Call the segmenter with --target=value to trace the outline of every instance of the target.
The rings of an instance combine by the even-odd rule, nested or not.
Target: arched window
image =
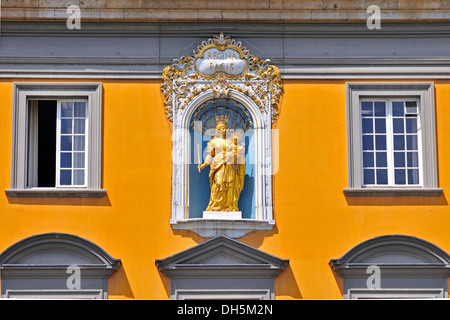
[[[448,298],[447,280],[450,263],[450,256],[444,251],[433,244],[415,237],[403,235],[388,235],[374,238],[366,241],[356,246],[343,255],[340,259],[334,259],[330,261],[330,266],[343,280],[343,297],[347,299],[372,299],[381,298],[398,299],[403,298],[407,299],[414,298]]]
[[[97,245],[80,237],[62,233],[48,233],[29,237],[14,244],[0,254],[1,279],[2,297],[27,299],[31,298],[46,299],[54,298],[59,299],[67,298],[74,299],[106,299],[108,290],[107,285],[109,276],[118,268],[120,261],[112,257]]]

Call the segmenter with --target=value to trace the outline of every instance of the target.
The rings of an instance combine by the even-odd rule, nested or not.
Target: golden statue
[[[242,139],[242,135],[237,130],[227,139],[226,133],[227,127],[225,122],[219,121],[216,126],[216,132],[214,137],[207,143],[207,154],[204,163],[198,165],[199,172],[210,164],[210,171],[209,175],[211,191],[210,198],[206,211],[239,211],[238,206],[238,201],[244,184],[245,170],[245,158],[244,153],[246,144],[238,145],[238,142]]]

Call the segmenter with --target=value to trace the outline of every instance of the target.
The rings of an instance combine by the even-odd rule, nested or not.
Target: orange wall
[[[389,234],[406,234],[425,239],[450,253],[450,236],[447,231],[450,224],[450,212],[445,196],[450,177],[445,164],[450,162],[450,131],[446,131],[450,121],[449,99],[450,95],[450,82],[435,81],[438,166],[440,186],[444,188],[444,196],[427,198],[403,197],[362,197],[346,198],[342,191],[347,185],[347,149],[345,103],[345,80],[303,81],[285,81],[280,117],[274,127],[279,130],[279,169],[274,178],[274,213],[276,225],[273,231],[251,233],[238,240],[284,259],[290,259],[289,267],[276,279],[275,291],[278,299],[342,299],[341,282],[328,265],[330,259],[338,258],[354,246],[372,237]],[[205,240],[193,232],[172,230],[169,223],[171,202],[171,124],[165,117],[160,90],[160,81],[135,81],[97,80],[103,82],[103,186],[109,195],[100,199],[8,198],[3,191],[0,195],[0,252],[21,239],[44,232],[63,232],[77,235],[97,244],[114,257],[122,260],[122,265],[109,281],[109,298],[168,299],[170,287],[168,278],[158,271],[154,259],[161,259],[193,246]],[[0,189],[8,189],[10,183],[12,80],[2,80],[0,87]]]

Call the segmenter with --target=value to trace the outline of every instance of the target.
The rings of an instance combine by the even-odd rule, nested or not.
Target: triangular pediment
[[[205,269],[227,267],[235,267],[241,269],[249,268],[247,269],[283,270],[287,264],[289,260],[284,260],[242,243],[224,236],[218,236],[198,245],[161,260],[156,261],[158,268],[163,271],[179,269]]]

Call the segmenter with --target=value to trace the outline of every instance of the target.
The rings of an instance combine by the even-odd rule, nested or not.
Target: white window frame
[[[103,197],[107,191],[101,188],[101,180],[102,172],[101,168],[102,132],[102,83],[96,83],[74,82],[75,83],[58,82],[54,83],[50,82],[18,82],[13,85],[12,143],[11,176],[11,184],[10,189],[5,190],[6,194],[11,197]],[[86,164],[86,185],[82,187],[46,188],[32,187],[27,187],[28,165],[27,161],[28,153],[28,101],[40,99],[55,100],[76,100],[80,99],[88,101],[88,118],[86,132],[88,139],[86,149],[88,160]]]
[[[87,183],[89,172],[88,162],[89,144],[89,104],[88,100],[84,99],[57,99],[57,112],[56,147],[56,178],[55,184],[56,188],[85,188],[88,186]],[[61,145],[60,147],[61,141],[61,102],[85,102],[87,107],[87,111],[85,127],[85,138],[84,161],[85,165],[84,169],[85,171],[84,184],[80,185],[73,185],[73,159],[72,162],[72,169],[71,167],[72,175],[72,185],[60,185],[60,167]],[[73,156],[73,149],[71,152]]]
[[[434,82],[346,82],[347,126],[348,187],[344,189],[344,193],[348,196],[437,196],[442,195],[443,189],[438,187],[436,147],[436,137],[434,87]],[[360,101],[366,98],[376,100],[377,98],[390,99],[418,99],[420,108],[419,114],[421,129],[422,150],[419,155],[422,167],[422,185],[400,185],[364,186],[362,182],[362,145],[360,105]]]
[[[76,290],[65,289],[27,290],[11,290],[7,289],[4,298],[11,299],[18,299],[22,300],[31,299],[45,299],[43,300],[56,299],[60,300],[63,299],[68,299],[72,300],[77,299],[87,299],[91,300],[98,299],[103,299],[104,294],[103,290],[99,289],[74,289]]]
[[[414,288],[400,289],[396,288],[380,289],[369,289],[353,288],[348,290],[348,299],[409,299],[442,299],[446,298],[444,294],[444,290],[441,288]]]
[[[174,295],[173,300],[271,300],[271,294],[270,290],[266,289],[200,289],[176,289]]]
[[[361,185],[366,188],[389,187],[415,188],[423,186],[423,170],[422,157],[419,156],[419,184],[395,184],[394,165],[394,156],[393,137],[394,135],[392,121],[392,101],[398,101],[407,102],[412,101],[416,101],[419,109],[419,114],[417,115],[418,125],[418,130],[417,134],[418,138],[418,154],[422,155],[422,141],[421,118],[420,111],[421,109],[420,100],[416,98],[405,97],[385,98],[372,98],[366,97],[360,99],[360,108],[363,101],[386,102],[386,144],[387,160],[388,180],[388,184],[383,185],[381,184],[364,184],[363,179],[364,175],[363,172],[364,168],[361,164]],[[360,114],[360,136],[363,137],[362,126],[362,117]],[[360,149],[360,156],[363,160],[363,148]],[[374,153],[378,150],[374,149]]]

